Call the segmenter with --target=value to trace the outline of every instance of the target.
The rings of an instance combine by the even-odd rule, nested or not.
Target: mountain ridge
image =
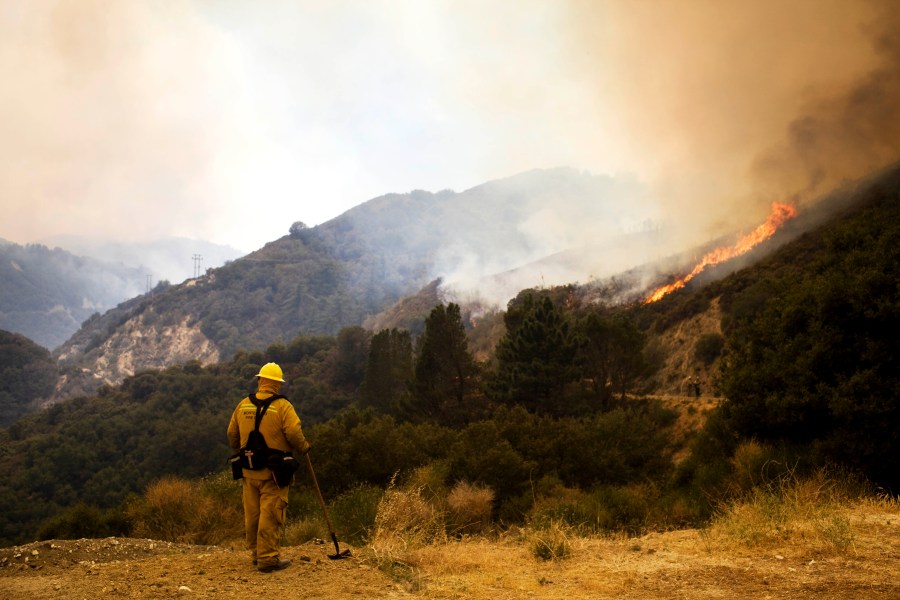
[[[299,333],[334,335],[344,326],[357,325],[424,286],[450,267],[490,257],[489,265],[477,265],[483,270],[513,268],[523,261],[566,246],[570,240],[547,239],[539,229],[549,201],[555,203],[554,211],[576,221],[588,215],[595,220],[615,213],[624,199],[643,193],[636,182],[594,175],[566,168],[533,171],[483,184],[460,193],[447,190],[435,193],[418,190],[405,194],[386,194],[366,202],[325,223],[310,228],[295,222],[287,234],[242,257],[177,286],[160,286],[138,301],[124,303],[100,319],[89,322],[57,351],[61,366],[67,369],[65,385],[60,385],[56,400],[95,389],[98,385],[115,383],[135,371],[112,358],[128,345],[112,338],[127,338],[126,330],[143,330],[143,339],[193,336],[198,344],[215,347],[215,352],[198,351],[196,356],[211,360],[229,356],[240,349],[260,347]],[[161,357],[159,361],[142,363],[143,369],[174,364],[173,358]]]
[[[561,283],[580,285],[599,302],[611,289],[619,289],[619,302],[635,302],[643,289],[688,266],[693,258],[724,238],[648,263],[646,257],[664,249],[654,228],[617,237],[622,225],[603,224],[608,236],[598,234],[601,216],[615,214],[623,191],[633,190],[633,182],[620,183],[610,178],[562,168],[533,171],[477,186],[459,194],[453,191],[388,194],[368,201],[323,224],[309,228],[295,222],[288,234],[241,258],[179,285],[159,285],[151,293],[124,304],[89,322],[56,351],[64,376],[54,396],[55,401],[96,390],[98,385],[112,385],[141,369],[162,368],[191,358],[208,365],[244,349],[261,348],[299,334],[335,335],[342,327],[365,324],[389,325],[393,318],[377,316],[440,279],[440,298],[486,306],[483,298],[467,296],[456,287],[454,276],[469,270],[475,289],[485,292],[490,282],[503,284],[507,299],[522,289],[560,284],[554,280],[527,281],[551,263],[557,272],[563,262],[575,266]],[[552,200],[556,216],[566,214],[586,222],[599,260],[572,249],[578,235],[554,239],[552,218],[544,231],[539,226]],[[697,283],[709,281],[762,256],[764,248],[774,249],[788,233],[816,225],[812,219],[802,228],[789,223],[783,235],[737,260],[698,276]],[[856,196],[852,192],[871,178],[829,195],[824,202],[838,205]],[[625,255],[630,269],[615,271],[612,261],[604,276],[593,277],[613,255]],[[179,340],[179,352],[163,352],[168,340]],[[589,207],[590,220],[577,211],[578,207]],[[408,310],[394,310],[395,314],[408,320]],[[575,279],[578,269],[587,274],[586,280]],[[140,352],[140,344],[149,344],[147,352]],[[528,262],[529,255],[542,257]]]

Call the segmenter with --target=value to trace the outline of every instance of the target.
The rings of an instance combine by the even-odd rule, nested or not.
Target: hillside
[[[835,600],[896,598],[900,593],[900,512],[893,508],[855,503],[841,511],[852,533],[853,547],[836,549],[794,531],[780,540],[750,546],[733,543],[717,529],[672,531],[633,537],[570,537],[571,556],[560,560],[543,561],[529,551],[534,532],[520,531],[494,538],[471,538],[417,548],[408,553],[406,574],[393,578],[378,568],[381,562],[371,548],[354,548],[352,558],[333,562],[324,556],[331,548],[313,543],[284,548],[284,556],[295,562],[288,570],[267,575],[253,572],[238,542],[217,546],[195,546],[142,539],[51,540],[0,550],[0,594],[9,600],[109,596],[159,598],[182,596],[201,598],[239,598],[268,596],[283,598],[462,598],[475,600],[533,598],[559,599],[580,598],[817,598]]]
[[[93,314],[105,312],[123,300],[145,292],[146,277],[141,269],[74,255],[58,248],[53,249],[40,245],[23,246],[11,243],[0,243],[0,329],[23,334],[51,351],[64,342]]]
[[[37,409],[37,401],[46,397],[52,392],[57,372],[56,366],[48,350],[36,344],[25,336],[0,330],[0,427],[6,427],[26,414]]]
[[[595,223],[591,236],[617,230],[623,219],[637,219],[647,210],[636,183],[564,169],[530,172],[458,192],[389,194],[364,203],[326,223],[310,228],[295,222],[288,234],[248,255],[180,285],[161,287],[140,301],[124,303],[110,313],[89,322],[56,352],[68,378],[60,384],[56,400],[118,382],[141,369],[162,367],[183,362],[188,354],[208,365],[241,349],[258,348],[299,334],[336,334],[343,326],[358,325],[442,275],[454,281],[510,269],[564,249],[579,241],[578,237],[559,237],[544,228],[544,219],[552,217],[555,231],[569,227],[582,233],[585,218]],[[178,352],[163,351],[176,339]]]
[[[467,313],[478,315],[502,306],[523,288],[544,288],[557,284],[578,284],[584,303],[622,304],[635,301],[650,284],[687,268],[696,257],[725,240],[720,239],[647,263],[666,248],[665,236],[656,230],[620,233],[651,209],[637,184],[565,169],[528,172],[459,192],[391,194],[370,200],[328,222],[311,228],[295,222],[287,235],[246,256],[182,284],[157,286],[149,296],[126,302],[86,323],[56,353],[64,373],[53,401],[90,392],[144,369],[159,368],[195,359],[206,365],[228,358],[241,349],[259,348],[300,333],[334,335],[343,327],[362,324],[372,328],[399,326],[408,328],[430,308],[421,302],[452,301],[468,305]],[[827,196],[755,251],[701,275],[696,281],[697,287],[754,262],[800,234],[826,221],[834,210],[853,201],[864,181]]]
[[[813,467],[838,464],[886,489],[895,489],[898,467],[894,425],[898,419],[896,315],[900,309],[897,287],[900,244],[900,168],[880,173],[815,229],[776,240],[754,264],[729,272],[730,264],[719,265],[717,281],[695,281],[654,303],[607,304],[628,282],[522,291],[503,313],[474,317],[458,311],[459,338],[468,337],[473,351],[486,358],[478,368],[447,379],[451,386],[463,381],[465,389],[430,386],[448,358],[419,370],[409,334],[380,335],[378,353],[369,333],[358,327],[338,336],[302,336],[204,366],[200,358],[163,370],[147,369],[85,397],[55,405],[39,416],[26,416],[0,432],[0,450],[23,460],[0,462],[0,539],[18,543],[71,508],[76,499],[108,511],[164,474],[195,478],[220,471],[227,449],[221,432],[233,399],[249,391],[256,368],[271,359],[283,365],[289,390],[322,457],[320,481],[334,495],[365,485],[383,489],[396,474],[434,467],[446,485],[465,480],[489,485],[496,494],[496,517],[506,523],[527,520],[542,496],[592,498],[584,518],[606,524],[606,504],[645,502],[630,518],[656,527],[677,507],[678,523],[692,524],[708,518],[718,499],[745,488],[734,461],[740,452],[750,464]],[[151,296],[134,299],[95,320],[99,329],[114,330],[128,322],[128,313],[139,314],[168,334],[152,338],[139,328],[128,329],[136,350],[115,355],[123,363],[152,351],[189,354],[196,344],[173,333],[203,330],[197,321],[169,321],[169,313],[154,314]],[[412,324],[439,292],[435,281],[390,317]],[[188,303],[192,288],[215,285],[216,272],[201,281],[154,294],[175,306]],[[700,373],[702,401],[685,399],[685,377]],[[699,430],[703,409],[718,404],[712,428]],[[77,365],[63,375],[79,377]]]

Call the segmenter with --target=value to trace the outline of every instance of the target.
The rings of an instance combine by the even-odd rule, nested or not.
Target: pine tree
[[[415,366],[415,383],[416,397],[414,410],[419,416],[430,419],[438,419],[442,422],[463,420],[465,415],[460,414],[463,409],[466,393],[470,388],[476,369],[474,358],[468,349],[468,343],[459,306],[451,302],[446,308],[442,305],[436,306],[426,319],[424,331],[418,340],[418,355]]]
[[[337,386],[344,386],[355,390],[362,382],[365,375],[370,334],[363,328],[359,326],[352,326],[341,329],[337,338],[337,350],[334,360],[334,366],[332,376],[332,383]]]
[[[409,401],[413,372],[412,345],[409,331],[393,328],[389,330],[383,330],[374,336],[371,341],[365,375],[361,390],[361,401],[364,406],[371,406],[381,413],[393,415],[404,412]]]
[[[522,405],[531,411],[545,413],[560,412],[561,407],[555,405],[563,399],[565,386],[577,378],[578,372],[574,363],[576,343],[568,317],[547,297],[537,297],[533,294],[527,294],[520,306],[511,306],[505,318],[507,333],[498,344],[496,349],[497,369],[492,388],[493,395],[498,401]]]

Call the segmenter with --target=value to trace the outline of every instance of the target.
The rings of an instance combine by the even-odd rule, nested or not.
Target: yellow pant
[[[288,487],[280,488],[270,479],[252,479],[244,477],[243,482],[243,489],[242,493],[244,512],[245,529],[247,544],[253,559],[258,561],[259,567],[277,563],[279,559],[281,530],[284,525],[288,500]]]

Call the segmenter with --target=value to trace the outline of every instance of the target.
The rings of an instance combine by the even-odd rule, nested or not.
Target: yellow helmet
[[[284,383],[283,372],[280,366],[273,361],[262,366],[262,367],[256,376]]]

